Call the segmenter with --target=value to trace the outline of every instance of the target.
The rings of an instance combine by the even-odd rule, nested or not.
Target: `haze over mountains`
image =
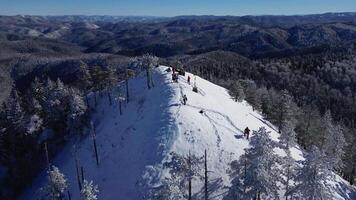
[[[169,18],[151,17],[124,17],[102,16],[50,16],[46,17],[34,16],[4,16],[0,17],[1,40],[5,45],[9,52],[15,52],[10,43],[21,43],[29,37],[37,37],[41,42],[52,43],[46,39],[61,41],[57,46],[62,47],[64,41],[78,46],[86,53],[107,53],[133,56],[145,53],[152,53],[158,56],[164,57],[182,54],[195,54],[215,50],[223,50],[232,51],[247,56],[255,56],[261,54],[287,50],[312,47],[326,44],[331,45],[356,39],[356,13],[330,13],[319,15],[293,16],[245,16],[241,17],[225,16],[182,16]],[[23,52],[32,51],[21,48]],[[3,49],[1,55],[8,52]]]

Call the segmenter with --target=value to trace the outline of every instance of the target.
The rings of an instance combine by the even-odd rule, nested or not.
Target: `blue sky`
[[[97,15],[135,15],[166,16],[189,15],[250,15],[274,14],[276,15],[283,14],[287,15],[296,14],[325,13],[323,12],[352,12],[356,11],[356,0],[0,0],[0,15],[30,14],[33,15],[67,15],[74,14]]]

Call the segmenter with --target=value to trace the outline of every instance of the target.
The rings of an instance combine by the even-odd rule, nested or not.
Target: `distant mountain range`
[[[163,57],[186,54],[197,54],[214,50],[223,50],[232,51],[248,57],[298,49],[316,47],[322,45],[335,45],[351,41],[356,39],[356,13],[327,13],[318,15],[284,16],[198,16],[154,17],[87,16],[76,15],[70,16],[0,16],[0,40],[4,47],[0,52],[0,56],[9,53],[40,52],[42,48],[48,49],[48,45],[41,45],[42,43],[51,44],[58,42],[58,48],[51,47],[51,51],[63,52],[63,43],[69,43],[80,48],[83,53],[106,53],[132,56],[150,53]],[[38,42],[31,49],[24,48],[17,50],[15,46],[34,39]]]

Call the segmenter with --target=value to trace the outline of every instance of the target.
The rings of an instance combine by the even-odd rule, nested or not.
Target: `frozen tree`
[[[93,182],[91,181],[84,180],[83,185],[83,187],[81,191],[80,192],[81,196],[83,200],[97,200],[97,195],[99,191],[98,188],[98,186],[93,184]]]
[[[170,198],[175,199],[189,198],[191,194],[191,188],[190,188],[192,180],[195,178],[201,178],[200,172],[201,168],[200,166],[202,163],[202,159],[190,154],[186,156],[179,155],[173,152],[172,151],[170,160],[164,163],[164,167],[170,172],[168,177],[165,178],[164,183],[168,184],[168,187],[163,184],[161,188],[168,190],[171,195]]]
[[[7,101],[4,108],[5,112],[6,120],[7,121],[9,126],[15,130],[18,131],[22,130],[22,129],[24,126],[24,120],[25,114],[20,104],[20,99],[15,88],[11,92],[10,96]]]
[[[283,125],[283,127],[282,127],[279,139],[280,139],[280,142],[284,149],[289,150],[289,148],[293,147],[296,143],[296,138],[295,127],[294,123],[290,121],[286,121]]]
[[[242,102],[245,98],[245,94],[242,86],[239,81],[235,81],[232,85],[230,90],[231,94],[236,102],[239,101],[237,102]]]
[[[335,169],[337,170],[342,168],[343,166],[342,158],[344,154],[344,148],[346,145],[346,143],[342,129],[342,127],[333,123],[330,111],[327,111],[323,117],[322,121],[322,125],[324,132],[324,142],[322,148],[325,154],[325,155],[329,161],[330,166],[330,169]]]
[[[68,186],[67,181],[64,175],[64,174],[61,173],[57,167],[53,166],[52,165],[52,169],[48,171],[48,181],[47,185],[42,188],[41,189],[42,195],[42,199],[45,200],[60,200],[64,199],[65,195],[65,192]]]
[[[276,123],[279,132],[281,132],[281,130],[285,122],[286,123],[288,121],[293,121],[294,119],[295,106],[293,103],[293,98],[289,95],[288,91],[284,90],[283,89],[282,94],[279,100],[274,102],[272,112],[272,119],[274,123]]]
[[[256,83],[252,80],[244,80],[240,81],[240,83],[243,87],[244,89],[245,100],[250,103],[253,109],[260,110],[261,108],[261,100],[262,99],[258,98],[257,89]]]
[[[48,79],[45,86],[44,97],[42,101],[42,105],[44,112],[46,116],[46,120],[51,123],[56,123],[56,121],[59,121],[64,118],[68,98],[68,94],[69,94],[67,87],[58,79],[55,83],[49,79]]]
[[[135,68],[139,68],[146,71],[147,84],[147,88],[150,89],[153,87],[154,87],[154,85],[151,72],[152,68],[158,65],[158,58],[155,56],[148,54],[146,54],[141,57],[136,58],[131,61],[131,66],[134,66]]]
[[[82,126],[84,122],[83,117],[86,113],[87,109],[87,107],[86,103],[83,98],[80,94],[78,90],[74,89],[70,89],[69,106],[69,114],[67,122],[68,129],[72,131],[75,130],[79,131],[78,130],[78,128],[82,127]]]
[[[28,134],[32,134],[36,132],[41,130],[43,125],[43,120],[36,114],[35,114],[31,116],[28,123],[27,124],[26,129],[26,133]]]
[[[264,127],[261,127],[258,131],[254,131],[254,137],[251,137],[251,143],[250,141],[251,148],[246,149],[246,154],[240,158],[235,168],[232,168],[234,177],[232,183],[230,194],[237,194],[244,197],[246,199],[279,199],[278,188],[277,184],[280,179],[280,174],[278,169],[276,165],[279,158],[274,152],[274,145],[268,134],[268,133]],[[244,190],[244,193],[240,192]]]
[[[307,148],[313,146],[311,145],[321,146],[322,141],[323,139],[321,127],[321,117],[319,111],[318,111],[316,106],[312,104],[308,105],[303,106],[297,118],[298,123],[296,125],[296,132],[298,133],[297,138],[298,140],[298,144],[307,149]]]
[[[293,190],[293,196],[296,195],[303,199],[314,200],[318,200],[333,199],[333,192],[331,188],[328,184],[328,182],[333,180],[334,176],[328,168],[328,164],[322,151],[320,151],[317,147],[313,146],[303,162],[302,161],[303,166],[298,172],[296,177],[296,181],[297,185]]]
[[[296,135],[294,129],[295,127],[293,123],[289,121],[287,121],[282,128],[282,130],[279,138],[280,140],[281,147],[285,150],[286,154],[286,156],[282,159],[281,160],[281,171],[284,176],[282,180],[283,185],[284,183],[285,189],[285,196],[286,200],[287,200],[291,190],[291,183],[294,178],[295,178],[297,167],[296,162],[292,156],[291,157],[291,153],[290,148],[294,146],[296,143]]]
[[[247,171],[247,163],[246,156],[242,155],[239,160],[239,161],[234,160],[231,164],[230,172],[229,172],[231,177],[233,178],[231,182],[231,186],[227,194],[224,198],[224,200],[233,200],[237,199],[238,200],[247,198],[246,193],[246,189],[244,184],[244,180],[246,176]]]

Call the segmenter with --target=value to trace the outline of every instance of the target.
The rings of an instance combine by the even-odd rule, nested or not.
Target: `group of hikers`
[[[173,67],[170,68],[166,71],[171,71],[171,69],[172,68],[172,78],[173,82],[179,83],[178,82],[178,77],[180,74],[181,73],[176,71],[178,70],[176,68],[172,66]],[[249,140],[250,132],[250,130],[247,126],[244,131],[244,132],[243,136],[248,140]],[[186,104],[188,100],[186,94],[183,94],[182,98],[183,104],[183,105],[187,105]],[[191,78],[188,74],[187,81],[187,83],[190,85]],[[202,109],[200,112],[201,113],[203,113]],[[185,74],[184,71],[183,74]]]
[[[169,71],[167,72],[172,71],[172,77],[172,81],[178,83],[179,76],[180,74],[184,74],[185,76],[185,72],[179,71],[177,73],[177,71],[176,67],[171,66],[173,67],[169,68],[168,69],[167,71]],[[184,94],[182,97],[183,104],[186,105],[187,100],[188,100],[186,95]],[[189,74],[187,78],[187,83],[190,85],[191,76],[190,78]],[[170,69],[172,68],[172,70]]]

